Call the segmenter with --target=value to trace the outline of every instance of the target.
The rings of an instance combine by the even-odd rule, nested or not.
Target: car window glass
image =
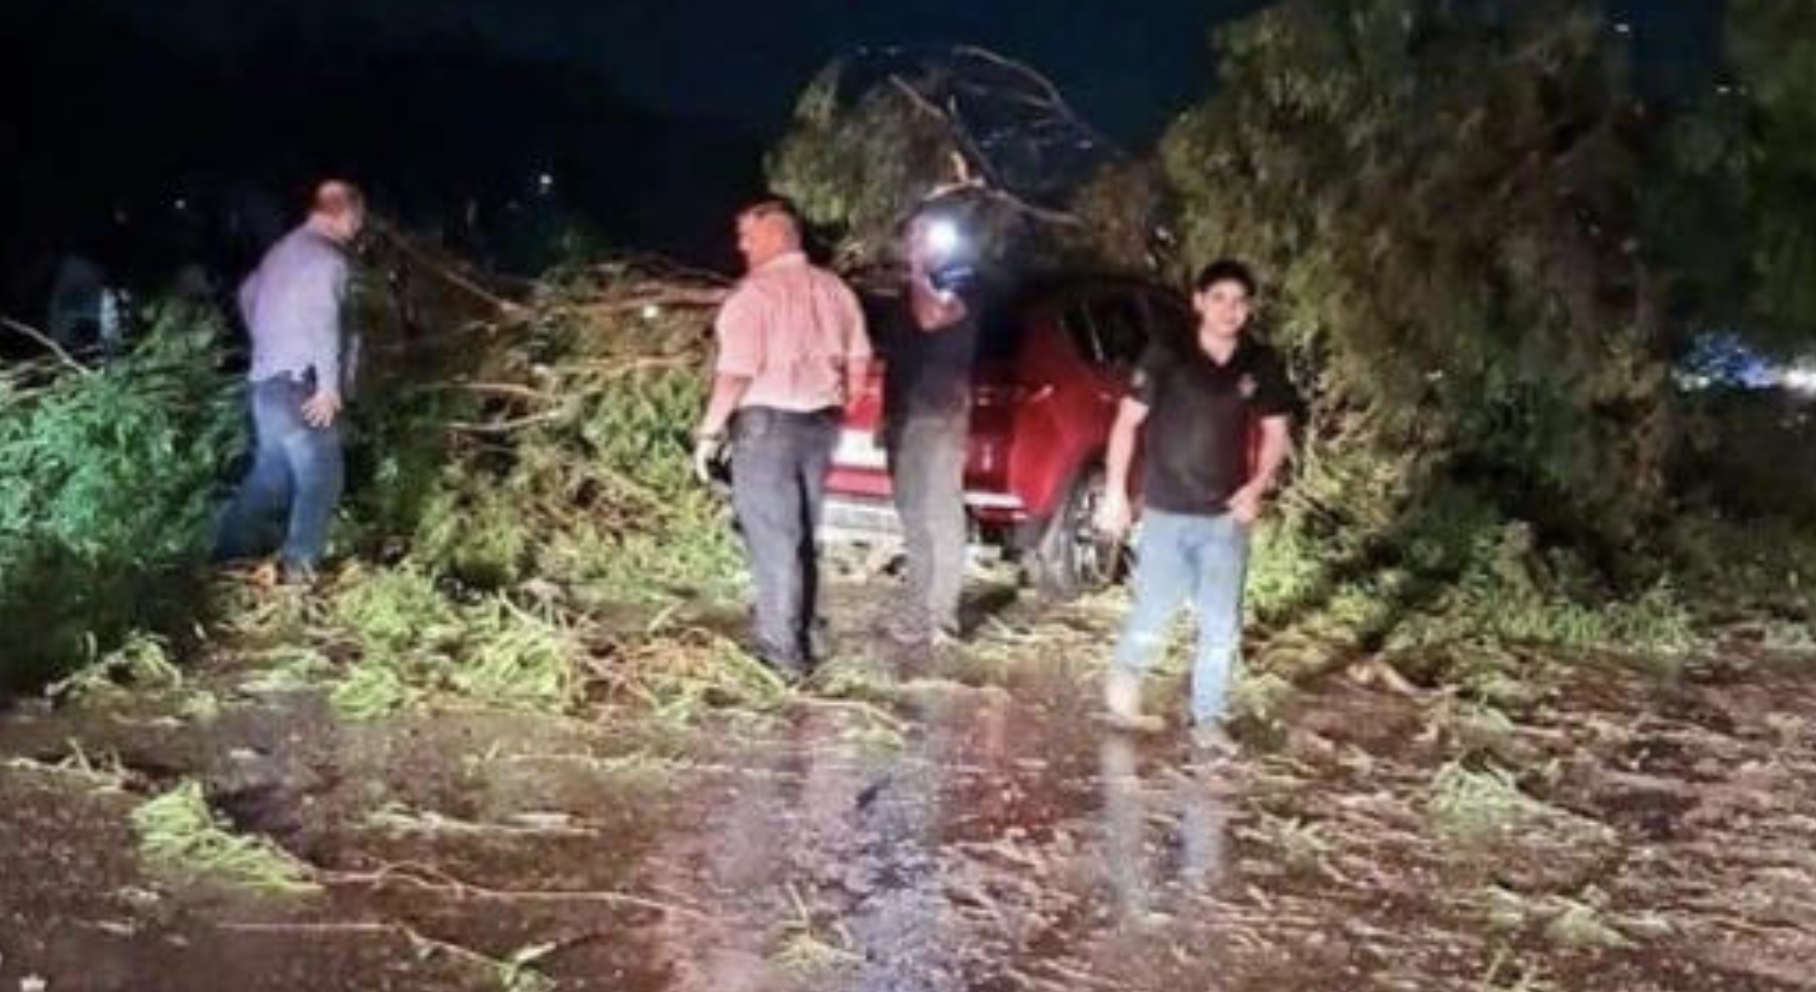
[[[1117,294],[1103,296],[1093,300],[1089,308],[1098,346],[1098,360],[1117,368],[1132,368],[1140,358],[1146,346],[1148,337],[1139,297],[1132,294]]]
[[[980,363],[989,364],[1013,361],[1019,353],[1026,331],[1026,315],[1011,308],[999,306],[987,309],[982,319],[978,344],[977,358]]]
[[[1076,301],[1066,305],[1061,312],[1061,324],[1080,357],[1091,363],[1100,363],[1105,360],[1103,347],[1096,331],[1090,310],[1083,301]]]
[[[1178,346],[1183,345],[1193,339],[1194,321],[1189,309],[1175,298],[1157,294],[1147,297],[1148,324],[1151,336],[1156,340]]]

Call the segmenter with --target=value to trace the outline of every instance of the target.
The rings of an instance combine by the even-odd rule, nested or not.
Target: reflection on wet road
[[[810,711],[791,722],[787,741],[725,746],[727,756],[744,753],[686,801],[685,821],[649,859],[667,885],[690,884],[718,920],[710,931],[668,935],[687,942],[677,989],[811,988],[877,990],[1068,987],[1143,988],[1141,977],[1168,970],[1144,958],[1160,949],[1209,964],[1197,919],[1225,879],[1230,782],[1216,770],[1192,767],[1169,738],[1135,739],[1101,729],[1077,711],[1015,701],[1007,692],[951,687],[927,697],[918,724],[901,747],[882,748],[850,736],[851,719],[836,711]]]
[[[486,989],[507,992],[1320,992],[1355,989],[1388,992],[1811,992],[1816,930],[1816,688],[1808,667],[1750,670],[1710,665],[1672,686],[1585,665],[1542,706],[1510,717],[1439,692],[1416,698],[1333,679],[1307,689],[1234,759],[1203,759],[1176,733],[1126,737],[1093,721],[1095,659],[1044,641],[1011,654],[1012,668],[882,685],[881,696],[792,696],[769,712],[715,711],[686,728],[479,711],[347,723],[306,693],[242,702],[203,726],[173,719],[149,698],[122,712],[24,711],[0,717],[0,989],[38,975],[55,991],[135,992],[178,975],[185,992]],[[131,810],[178,778],[201,781],[215,810],[241,832],[269,837],[314,873],[318,894],[276,901],[152,871],[137,857]]]

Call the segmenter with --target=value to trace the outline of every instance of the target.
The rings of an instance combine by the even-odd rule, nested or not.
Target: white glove
[[[723,431],[696,435],[692,458],[693,469],[696,478],[702,485],[711,485],[714,480],[714,466],[722,457],[727,442]]]

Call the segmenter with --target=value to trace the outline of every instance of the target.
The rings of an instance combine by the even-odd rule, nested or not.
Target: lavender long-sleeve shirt
[[[348,291],[349,265],[346,253],[338,244],[303,225],[292,231],[268,250],[257,269],[241,285],[238,296],[241,312],[250,333],[253,354],[248,378],[255,383],[286,374],[302,378],[313,370],[316,382],[346,393],[348,384],[343,352],[351,349],[343,334],[341,315]]]

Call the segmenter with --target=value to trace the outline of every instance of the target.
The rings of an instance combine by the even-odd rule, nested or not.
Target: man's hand
[[[724,432],[715,432],[696,433],[692,459],[693,468],[696,479],[703,485],[710,485],[714,480],[713,467],[721,459],[727,441]]]
[[[342,401],[338,391],[326,388],[318,387],[314,394],[302,405],[301,411],[306,422],[311,426],[318,429],[327,429],[333,424],[342,408]]]
[[[1128,531],[1132,523],[1132,507],[1125,493],[1108,491],[1098,507],[1093,523],[1097,530],[1106,536],[1119,538]]]
[[[1228,498],[1227,505],[1228,511],[1237,522],[1245,526],[1252,526],[1260,515],[1266,486],[1256,482],[1252,482],[1239,489]]]

